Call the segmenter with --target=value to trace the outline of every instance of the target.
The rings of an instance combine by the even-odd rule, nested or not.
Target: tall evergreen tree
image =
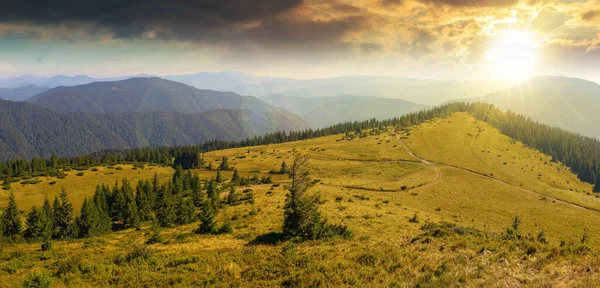
[[[124,196],[125,204],[125,208],[123,212],[123,224],[127,227],[133,227],[138,228],[140,223],[140,219],[133,189],[130,184],[127,180],[123,180],[121,189]]]
[[[191,223],[196,219],[195,208],[196,208],[194,203],[192,199],[185,199],[181,197],[176,197],[178,198],[176,203],[177,207],[179,207],[177,210],[177,215],[176,220],[177,224],[182,225],[186,224]]]
[[[234,187],[231,187],[229,193],[227,197],[227,204],[230,205],[235,205],[239,201],[238,196]]]
[[[281,167],[279,171],[279,174],[286,174],[288,169],[287,167],[287,163],[286,165],[285,161],[282,161]]]
[[[236,169],[235,168],[232,176],[231,182],[235,184],[239,184],[240,180],[240,176],[238,170]]]
[[[321,227],[321,216],[317,209],[317,197],[306,195],[306,193],[311,186],[311,182],[308,164],[308,156],[300,154],[294,150],[293,161],[294,161],[289,171],[289,176],[291,183],[284,207],[284,221],[283,230],[285,234],[301,237],[307,239],[315,239]]]
[[[47,214],[44,208],[38,208],[34,205],[31,210],[28,214],[26,218],[26,228],[24,232],[24,237],[30,240],[34,240],[35,241],[48,239],[51,237],[53,226],[53,222],[51,216],[51,214]]]
[[[215,178],[216,183],[222,183],[223,181],[222,175],[221,174],[221,170],[217,170],[216,179]]]
[[[221,160],[221,162],[218,168],[218,170],[231,170],[230,166],[229,165],[228,158],[225,156],[223,156]]]
[[[215,219],[217,214],[217,209],[214,202],[210,199],[206,199],[203,203],[198,217],[200,221],[200,224],[198,228],[195,232],[199,234],[207,234],[216,233],[217,228]]]
[[[156,215],[157,220],[161,227],[172,227],[176,224],[177,220],[177,207],[172,196],[170,189],[165,187],[163,192],[159,198],[158,202],[158,209]]]
[[[7,207],[4,210],[2,216],[2,229],[3,235],[7,237],[11,237],[17,235],[21,232],[22,228],[21,215],[20,210],[18,209],[14,194],[13,195],[12,190],[9,195],[9,199]]]
[[[64,239],[72,236],[73,228],[73,219],[74,213],[72,204],[70,203],[68,199],[66,190],[63,188],[60,195],[60,201],[57,199],[55,199],[54,216],[56,232],[57,234],[55,235],[57,238]]]

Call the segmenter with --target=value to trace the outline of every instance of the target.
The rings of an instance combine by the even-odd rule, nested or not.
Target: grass
[[[598,272],[600,239],[593,228],[600,222],[600,213],[556,202],[454,167],[469,169],[546,195],[596,208],[596,198],[586,194],[592,187],[580,181],[565,168],[537,152],[509,139],[493,129],[465,114],[456,114],[448,118],[431,121],[411,130],[410,137],[390,130],[379,135],[353,140],[342,140],[343,134],[305,141],[211,152],[204,157],[216,167],[222,156],[226,156],[243,177],[267,174],[270,169],[278,170],[283,160],[291,165],[291,151],[295,149],[311,155],[312,177],[320,180],[310,191],[321,195],[320,209],[330,223],[347,225],[356,236],[351,240],[338,239],[297,243],[291,241],[275,244],[253,244],[255,239],[276,239],[283,221],[283,209],[288,181],[286,175],[272,175],[275,183],[235,188],[241,197],[246,189],[252,189],[254,202],[228,207],[219,213],[218,224],[230,219],[234,232],[223,235],[197,235],[192,232],[199,223],[159,230],[161,243],[143,244],[156,235],[147,222],[140,230],[128,229],[96,238],[54,242],[50,251],[40,251],[40,243],[5,245],[0,250],[0,287],[17,287],[27,279],[51,277],[53,287],[122,286],[229,286],[234,287],[311,286],[437,287],[458,286],[504,287],[509,286],[584,286],[600,281]],[[111,184],[126,177],[131,181],[149,178],[156,172],[160,178],[171,178],[172,168],[150,167],[134,170],[129,165],[120,165],[122,170],[104,168],[76,177],[72,170],[65,179],[45,178],[37,185],[11,184],[20,208],[24,210],[33,204],[40,205],[47,192],[51,198],[64,186],[77,207],[84,195],[92,195],[96,183]],[[435,179],[435,172],[409,155],[399,143],[398,136],[407,137],[406,144],[420,157],[447,165],[437,164],[443,176],[440,182],[430,186],[419,187]],[[506,240],[504,234],[516,215],[521,218],[520,239]],[[203,178],[215,177],[215,171],[197,170]],[[587,243],[580,242],[586,227],[589,231]],[[540,243],[537,236],[541,231],[548,243]],[[1,201],[5,201],[9,191],[0,191]],[[223,171],[223,177],[230,180],[232,171]]]

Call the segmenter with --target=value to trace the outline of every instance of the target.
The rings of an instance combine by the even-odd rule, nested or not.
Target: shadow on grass
[[[266,234],[265,234],[257,236],[257,237],[248,243],[248,245],[276,245],[283,242],[288,238],[284,233],[278,232],[271,232]]]

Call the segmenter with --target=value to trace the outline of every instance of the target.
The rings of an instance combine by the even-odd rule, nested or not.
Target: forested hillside
[[[70,156],[87,154],[106,149],[122,149],[140,147],[148,147],[191,145],[215,139],[231,141],[277,131],[305,129],[307,125],[299,118],[282,110],[270,107],[270,111],[263,112],[254,110],[227,110],[221,109],[195,114],[160,111],[133,113],[112,113],[108,114],[88,113],[64,113],[51,111],[30,103],[20,103],[0,100],[0,109],[0,159],[6,160],[21,157],[29,158],[34,156],[49,157],[53,154],[60,156]]]
[[[210,90],[202,90],[180,83],[158,78],[132,78],[127,80],[107,82],[96,82],[84,85],[69,87],[57,87],[36,96],[28,101],[52,110],[66,112],[120,113],[125,112],[166,111],[188,113],[196,113],[219,109],[249,109],[266,112],[272,107],[257,98],[243,96],[230,92],[221,92]]]

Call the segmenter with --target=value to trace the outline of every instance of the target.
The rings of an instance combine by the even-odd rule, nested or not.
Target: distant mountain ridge
[[[255,97],[241,96],[231,92],[223,92],[211,90],[202,90],[180,83],[160,78],[154,77],[150,78],[132,78],[120,81],[98,82],[83,85],[68,87],[63,86],[54,88],[27,100],[48,109],[63,112],[119,113],[131,112],[166,111],[188,113],[196,113],[219,109],[248,109],[266,112],[273,107]]]
[[[69,113],[52,111],[31,103],[0,100],[0,161],[21,157],[29,158],[36,156],[48,157],[53,153],[60,156],[73,156],[87,154],[106,149],[118,149],[151,146],[150,147],[198,144],[208,140],[239,140],[258,135],[280,131],[299,130],[308,128],[306,123],[294,115],[279,109],[272,109],[268,111],[260,111],[244,109],[232,110],[221,109],[200,113],[182,113],[163,111],[116,113]]]
[[[453,99],[477,97],[509,87],[506,83],[490,82],[422,79],[376,76],[343,76],[332,78],[321,78],[297,81],[286,83],[275,83],[256,85],[247,85],[235,87],[230,90],[242,95],[250,95],[258,97],[265,97],[275,95],[292,96],[308,98],[331,97],[342,95],[367,95],[375,97],[401,99],[423,105],[436,105]]]
[[[13,88],[0,88],[0,99],[15,101],[23,101],[33,96],[48,90],[48,87],[44,87],[33,85],[29,85],[25,86],[21,86]]]
[[[600,84],[593,82],[576,78],[553,76],[539,76],[531,79],[513,87],[480,97],[469,99],[461,99],[453,101],[474,102],[478,101],[492,104],[499,108],[527,116],[542,123],[559,127],[588,136],[600,138],[600,117],[598,117],[598,110],[600,106]]]
[[[348,95],[344,95],[332,97],[306,98],[290,96],[273,95],[272,96],[261,98],[273,105],[286,109],[298,115],[307,122],[314,128],[320,128],[343,122],[360,121],[374,118],[381,119],[388,119],[428,108],[429,106],[417,104],[400,99],[394,99],[371,97],[363,97]]]

